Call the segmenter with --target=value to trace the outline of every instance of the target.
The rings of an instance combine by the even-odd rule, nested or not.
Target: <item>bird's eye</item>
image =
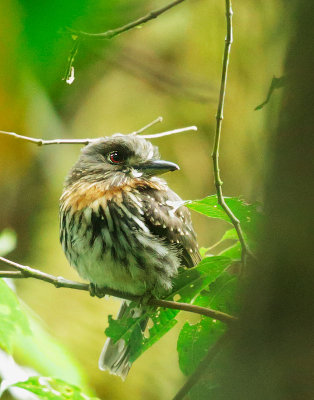
[[[118,164],[124,161],[125,161],[125,159],[124,155],[120,152],[116,151],[113,151],[109,153],[108,157],[109,161],[113,164]]]

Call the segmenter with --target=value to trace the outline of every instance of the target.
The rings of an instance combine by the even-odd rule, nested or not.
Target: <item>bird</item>
[[[103,288],[110,288],[123,293],[141,297],[150,296],[160,298],[170,293],[174,279],[177,275],[180,267],[191,268],[198,264],[201,259],[189,211],[179,196],[169,188],[165,180],[159,176],[165,173],[178,170],[179,166],[172,162],[161,160],[158,148],[141,136],[132,134],[127,135],[117,134],[113,136],[95,139],[89,144],[82,148],[79,158],[66,177],[60,201],[60,241],[66,257],[69,262],[77,271],[81,278],[90,282],[96,293]],[[108,337],[99,359],[99,368],[125,379],[131,366],[128,344],[123,341],[115,343]],[[117,317],[141,315],[145,312],[145,307],[139,303],[137,308],[130,308],[129,302],[123,301]],[[144,332],[148,320],[141,325]]]

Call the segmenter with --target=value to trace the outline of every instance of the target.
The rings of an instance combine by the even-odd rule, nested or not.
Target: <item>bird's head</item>
[[[150,179],[155,176],[170,171],[178,170],[180,168],[175,163],[161,160],[159,155],[158,148],[143,138],[136,135],[117,135],[110,137],[105,137],[94,141],[82,149],[79,159],[70,172],[65,185],[70,185],[78,180],[82,179],[86,181],[93,182],[107,181],[111,186],[118,186],[123,184],[130,179],[137,178]]]

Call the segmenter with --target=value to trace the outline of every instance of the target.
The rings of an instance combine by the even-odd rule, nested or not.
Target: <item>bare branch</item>
[[[75,35],[76,35],[80,38],[91,39],[110,39],[120,34],[136,27],[142,25],[151,20],[156,18],[168,10],[179,4],[185,0],[176,0],[159,9],[150,12],[144,16],[121,27],[114,29],[112,29],[102,33],[91,33],[80,31],[75,30],[68,28],[68,31]]]
[[[79,45],[83,39],[111,39],[116,36],[122,33],[130,30],[138,26],[142,25],[151,20],[157,18],[157,17],[178,4],[182,3],[185,0],[176,0],[159,9],[152,11],[144,16],[121,27],[114,29],[112,29],[102,33],[91,33],[80,31],[74,30],[70,28],[66,29],[72,34],[72,38],[74,42],[73,46],[71,50],[66,71],[64,78],[68,84],[72,84],[75,78],[74,73],[74,68],[73,63],[78,50]]]
[[[4,131],[0,130],[0,134],[8,135],[17,139],[22,140],[36,144],[39,146],[47,145],[60,144],[82,144],[86,145],[96,139],[64,139],[46,140],[34,138],[29,137],[17,134],[18,133]]]
[[[139,134],[148,129],[154,125],[158,123],[159,123],[163,122],[163,118],[164,117],[160,116],[148,124],[138,130],[131,133],[132,134]]]
[[[222,70],[221,82],[216,121],[216,128],[212,156],[213,161],[215,185],[218,199],[218,202],[227,214],[235,228],[242,248],[242,265],[245,265],[247,254],[251,254],[247,244],[245,241],[240,222],[236,216],[232,212],[226,203],[223,195],[222,188],[223,183],[220,176],[219,161],[219,150],[221,131],[223,116],[224,102],[226,90],[228,68],[231,45],[233,41],[232,20],[232,16],[233,14],[231,0],[225,0],[226,10],[226,18],[227,32],[225,40],[225,45]]]
[[[17,134],[17,133],[5,131],[0,130],[0,134],[6,135],[14,138],[36,144],[39,146],[61,144],[77,144],[86,145],[93,142],[98,140],[100,138],[96,138],[90,139],[92,138],[76,139],[62,139],[46,140],[29,137]],[[140,135],[146,139],[151,139],[189,131],[197,131],[197,126],[189,126],[191,127],[180,128],[168,131],[158,133],[149,135]],[[161,122],[162,118],[158,116],[158,118],[142,128],[130,134],[130,135],[134,135],[139,134],[150,127],[158,122]],[[115,134],[116,135],[124,135],[120,133]]]
[[[159,133],[148,135],[142,135],[140,136],[146,139],[151,139],[166,136],[178,133],[182,133],[188,131],[197,131],[197,127],[195,126],[191,126],[189,127],[181,128],[169,131]]]
[[[1,278],[10,278],[15,279],[23,278],[27,277],[20,272],[18,271],[9,271],[4,270],[6,271],[0,271],[0,274]]]
[[[3,257],[0,257],[0,260],[18,271],[0,271],[0,277],[13,278],[33,278],[47,282],[53,285],[57,288],[68,288],[90,292],[90,285],[74,281],[68,280],[62,277],[57,277],[53,275],[45,273],[36,269],[14,262]],[[228,324],[234,322],[238,318],[219,311],[197,306],[190,304],[158,299],[150,299],[147,304],[157,307],[169,308],[179,310],[186,311],[206,316]],[[107,288],[101,291],[105,294],[128,300],[140,302],[141,298],[142,297],[123,293],[119,291]]]

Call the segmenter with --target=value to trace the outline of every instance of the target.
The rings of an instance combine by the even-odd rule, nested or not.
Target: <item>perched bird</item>
[[[166,182],[157,176],[166,172],[180,169],[175,163],[160,160],[158,149],[142,137],[135,135],[116,135],[97,139],[82,149],[80,157],[67,176],[60,202],[60,240],[68,261],[78,272],[81,277],[100,289],[105,287],[115,289],[125,293],[141,296],[150,295],[158,297],[165,295],[171,290],[172,280],[177,274],[179,266],[193,267],[200,261],[200,257],[189,211],[183,206],[180,197],[169,188]],[[123,342],[113,343],[109,337],[106,342],[99,361],[100,368],[125,378],[130,368],[128,344]],[[126,314],[133,316],[146,310],[131,309],[124,300],[119,312],[118,319]]]

